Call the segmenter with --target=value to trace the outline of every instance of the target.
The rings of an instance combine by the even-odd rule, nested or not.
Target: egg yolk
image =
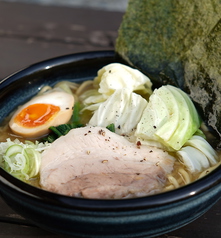
[[[48,121],[53,118],[55,114],[56,114],[60,111],[60,107],[50,104],[42,104],[38,103],[40,104],[34,104],[30,105],[22,110],[15,118],[15,122],[18,124],[22,125],[24,127],[36,127],[44,124]]]

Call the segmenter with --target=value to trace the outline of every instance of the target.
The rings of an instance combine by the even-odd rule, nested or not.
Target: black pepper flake
[[[98,131],[99,134],[103,136],[105,136],[105,131],[101,129],[101,130]]]
[[[69,110],[69,107],[67,107],[66,110]]]
[[[158,127],[154,126],[152,127],[155,129]]]
[[[121,126],[119,124],[118,129],[121,129]]]
[[[150,150],[149,153],[152,153],[153,151],[154,150]]]

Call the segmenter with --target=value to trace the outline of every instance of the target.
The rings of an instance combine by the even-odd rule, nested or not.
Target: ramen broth
[[[217,164],[204,170],[205,171],[198,172],[192,173],[194,172],[189,172],[188,168],[184,165],[178,157],[175,152],[167,152],[172,156],[176,158],[172,172],[168,175],[163,191],[168,191],[193,182],[200,178],[200,177],[204,176],[217,167],[220,163],[220,152],[217,152],[218,154]],[[17,137],[21,142],[25,143],[26,140],[33,141],[31,142],[41,141],[42,137],[32,138],[26,138],[22,136],[19,136],[12,132],[9,126],[9,122],[13,114],[12,112],[3,122],[0,128],[0,142],[5,142],[9,137],[13,142]],[[75,103],[78,102],[81,104],[83,100],[87,97],[87,93],[91,90],[95,89],[94,82],[90,80],[82,83],[83,84],[70,83],[70,88],[74,96]],[[80,114],[80,120],[82,124],[86,125],[89,121],[93,114],[91,111],[83,110]],[[38,175],[26,181],[33,186],[41,187],[39,182],[40,180],[39,173]],[[51,87],[46,86],[41,91],[47,90]],[[147,98],[149,97],[145,94],[141,96]],[[142,92],[142,87],[138,89]],[[62,84],[64,82],[60,82],[58,85]],[[128,139],[127,136],[124,137]],[[111,70],[108,71],[111,73]],[[203,131],[203,128],[200,129]]]
[[[209,173],[210,172],[220,164],[220,162],[219,162],[214,166],[209,168],[202,172],[198,173],[190,173],[187,169],[179,160],[179,158],[177,158],[177,160],[174,164],[174,168],[172,173],[168,175],[167,181],[165,185],[164,191],[166,191],[174,189],[185,185],[195,181],[201,177]],[[25,142],[27,139],[20,136],[15,135],[11,130],[8,124],[9,120],[11,116],[10,116],[4,120],[4,122],[0,128],[0,142],[4,142],[9,137],[12,141],[17,138],[22,142]],[[37,187],[41,187],[39,183],[39,175],[34,178],[30,179],[26,182],[32,185]],[[86,119],[82,120],[85,122],[89,120],[90,116],[90,114],[85,115]],[[35,142],[36,140],[36,139],[29,139],[31,141]],[[38,141],[42,139],[41,138],[37,138]],[[172,156],[176,156],[172,153],[171,151]],[[81,89],[82,93],[84,90]],[[219,154],[219,159],[220,157],[220,152]]]
[[[174,167],[173,171],[168,177],[164,190],[165,191],[171,190],[185,185],[195,181],[201,177],[207,174],[217,167],[220,163],[219,161],[216,166],[212,167],[209,168],[202,172],[193,174],[189,172],[183,164],[177,159],[178,160],[174,163]],[[4,122],[5,126],[0,127],[0,142],[4,142],[8,137],[12,140],[18,138],[20,141],[25,142],[26,138],[18,137],[12,133],[7,123],[9,120],[9,118]],[[41,187],[39,183],[39,176],[36,177],[31,179],[26,182],[30,184],[37,187]],[[35,142],[36,141],[32,139],[31,141]],[[220,159],[220,151],[219,154],[218,152]]]

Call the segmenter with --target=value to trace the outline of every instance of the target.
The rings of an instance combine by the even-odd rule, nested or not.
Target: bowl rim
[[[107,210],[111,211],[120,210],[135,210],[147,208],[152,208],[166,205],[196,196],[208,191],[214,187],[221,186],[221,175],[220,171],[221,165],[208,175],[188,185],[186,185],[177,189],[157,194],[144,197],[123,199],[89,199],[72,197],[54,193],[38,188],[23,182],[9,174],[0,167],[0,186],[3,186],[8,189],[22,193],[25,196],[31,197],[38,200],[42,200],[47,203],[75,209],[86,210],[93,210],[97,211],[102,210]],[[109,58],[117,61],[115,52],[110,50],[106,51],[95,51],[70,54],[61,56],[38,62],[22,69],[12,74],[0,81],[0,90],[4,90],[4,88],[23,77],[45,69],[48,67],[56,67],[67,63],[76,62],[87,59],[93,60],[94,59],[100,59]]]

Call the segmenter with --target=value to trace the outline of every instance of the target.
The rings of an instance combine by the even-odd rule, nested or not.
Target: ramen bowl
[[[220,199],[221,193],[221,173],[220,168],[216,168],[213,172],[197,181],[178,189],[155,195],[137,198],[109,200],[76,198],[52,193],[22,182],[9,174],[0,168],[0,192],[2,197],[11,208],[43,229],[56,233],[76,237],[153,237],[179,228],[191,222],[201,216],[215,204]],[[70,80],[76,82],[81,82],[85,80],[92,79],[96,76],[98,70],[105,65],[114,62],[119,62],[113,51],[102,51],[74,54],[60,57],[44,61],[30,66],[4,79],[0,83],[0,121],[2,122],[7,115],[19,105],[23,103],[36,94],[43,85],[52,85],[61,80]]]

